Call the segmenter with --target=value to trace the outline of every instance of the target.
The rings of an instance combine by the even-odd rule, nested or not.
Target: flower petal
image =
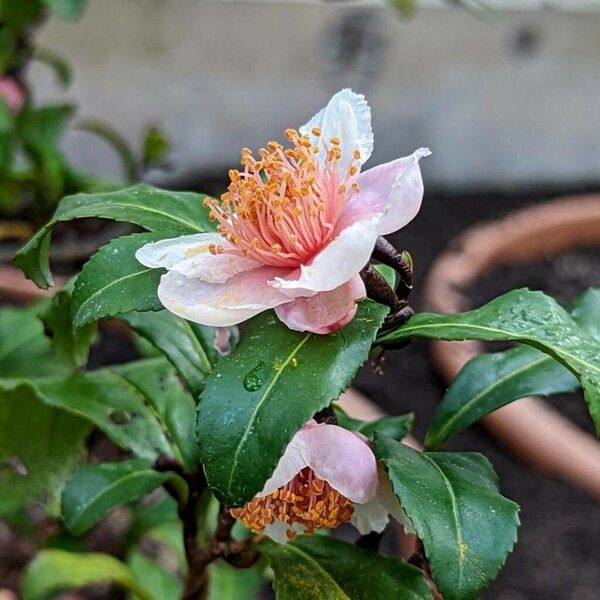
[[[288,297],[267,284],[275,275],[285,273],[285,269],[270,267],[261,267],[235,275],[222,284],[209,283],[197,278],[188,278],[174,271],[170,271],[162,276],[158,289],[159,299],[168,310],[184,318],[204,325],[225,327],[239,323],[265,310],[289,301]]]
[[[371,501],[364,504],[355,504],[351,522],[359,531],[363,535],[373,531],[380,532],[384,530],[389,520],[389,514],[387,509],[376,498]]]
[[[147,244],[136,252],[136,257],[139,262],[148,267],[155,268],[164,268],[175,271],[187,277],[192,277],[213,283],[221,283],[238,273],[261,266],[259,262],[226,252],[233,246],[218,233],[201,233],[169,239]],[[224,247],[225,252],[218,254],[212,254],[209,250],[210,245],[219,245]]]
[[[348,167],[354,159],[353,154],[357,149],[360,153],[359,165],[363,165],[368,159],[373,151],[373,134],[371,126],[371,110],[365,99],[364,95],[355,93],[349,89],[343,89],[332,97],[326,106],[317,113],[307,124],[300,128],[300,133],[309,135],[314,146],[322,148],[318,156],[321,163],[325,160],[326,152],[325,145],[331,147],[330,141],[332,137],[340,138],[342,155],[338,163],[338,168],[342,181],[345,176]],[[316,127],[321,129],[321,135],[317,137],[310,131]]]
[[[289,328],[298,331],[308,331],[318,334],[328,334],[342,327],[352,320],[357,310],[357,301],[366,297],[366,292],[364,284],[360,276],[356,275],[351,280],[334,290],[326,292],[321,292],[311,297],[302,297],[276,307],[275,311],[279,319],[285,323]]]
[[[318,477],[326,481],[335,489],[355,503],[366,503],[376,495],[378,477],[376,459],[371,449],[366,442],[354,433],[335,425],[320,424],[316,427],[304,428],[297,433],[291,443],[299,449],[308,466],[313,470]]]
[[[367,503],[375,497],[378,484],[378,471],[375,457],[369,445],[354,433],[335,425],[317,424],[310,420],[303,428],[298,431],[288,445],[275,470],[258,496],[265,496],[288,483],[303,467],[310,467],[318,477],[326,481],[339,492],[355,503]]]
[[[358,221],[346,228],[312,259],[308,265],[301,265],[299,275],[295,279],[276,277],[271,285],[292,297],[313,295],[317,292],[334,290],[354,277],[368,262],[379,233],[379,221],[382,215],[374,215],[369,218]]]
[[[360,191],[352,196],[341,216],[338,226],[341,230],[356,222],[369,217],[375,213],[383,214],[380,223],[379,235],[383,235],[391,233],[403,227],[413,219],[419,211],[423,195],[423,183],[419,163],[420,158],[428,156],[432,153],[427,148],[421,148],[408,157],[404,157],[391,162],[376,166],[360,174],[358,178]]]

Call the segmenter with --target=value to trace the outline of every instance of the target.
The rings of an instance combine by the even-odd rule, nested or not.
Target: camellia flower
[[[403,521],[401,509],[391,490],[389,481],[384,473],[378,469],[375,457],[364,436],[331,424],[319,424],[311,419],[291,440],[272,475],[260,493],[242,507],[229,510],[233,517],[239,518],[246,527],[258,533],[264,533],[279,541],[294,538],[297,533],[311,534],[318,529],[332,529],[345,522],[353,523],[362,534],[371,531],[382,531],[387,523],[389,512]]]
[[[2,98],[10,110],[14,113],[18,113],[21,109],[25,101],[25,96],[23,90],[13,77],[7,76],[0,76],[0,98]]]
[[[423,193],[419,159],[430,154],[429,149],[419,149],[413,155],[361,172],[361,167],[371,154],[373,147],[370,109],[363,96],[346,89],[333,96],[329,103],[298,131],[290,129],[284,133],[291,147],[272,142],[255,157],[249,149],[242,149],[241,161],[243,169],[229,171],[230,183],[220,202],[207,198],[211,219],[218,223],[217,232],[185,236],[149,244],[138,250],[136,257],[144,265],[169,270],[161,279],[157,295],[165,307],[179,316],[205,325],[226,326],[236,324],[270,308],[292,329],[325,334],[342,327],[352,319],[357,309],[356,302],[367,295],[359,272],[368,262],[378,236],[396,231],[412,220],[419,210]]]

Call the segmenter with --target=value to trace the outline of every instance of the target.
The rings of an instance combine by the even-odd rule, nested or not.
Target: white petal
[[[388,512],[395,520],[403,526],[405,533],[410,534],[415,534],[416,532],[404,510],[402,508],[398,499],[394,493],[389,477],[383,467],[379,467],[379,482],[377,492],[377,500]]]
[[[216,233],[203,233],[169,239],[147,244],[136,252],[136,257],[139,262],[148,267],[155,268],[164,268],[175,271],[189,277],[196,277],[211,283],[222,283],[237,273],[261,266],[259,262],[225,252],[216,255],[209,252],[209,248],[211,244],[223,246],[225,250],[232,248],[231,244],[220,235]]]
[[[265,527],[265,533],[268,537],[281,544],[284,544],[291,540],[289,539],[286,533],[290,529],[298,535],[302,535],[304,532],[304,527],[298,523],[286,524],[278,520],[276,520]]]
[[[300,266],[300,276],[294,279],[275,278],[271,285],[292,297],[309,296],[317,292],[333,290],[352,279],[368,262],[379,234],[379,221],[382,215],[374,215],[369,218],[355,222],[345,229],[322,250],[313,259],[309,264]]]
[[[295,475],[308,465],[300,449],[291,443],[287,446],[283,455],[280,459],[276,468],[269,479],[265,484],[262,490],[257,496],[265,496],[270,494],[279,488],[285,485],[293,479]]]
[[[198,278],[188,278],[171,270],[162,276],[158,290],[159,299],[168,310],[184,318],[204,325],[225,327],[239,323],[265,310],[290,300],[285,296],[267,284],[275,274],[281,274],[286,270],[270,267],[262,267],[234,275],[223,284],[216,284],[205,282]]]
[[[321,148],[318,156],[320,161],[324,161],[326,154],[324,143],[331,148],[330,140],[333,136],[339,138],[341,145],[342,156],[338,163],[338,168],[341,178],[344,178],[349,165],[353,160],[353,154],[356,149],[360,152],[361,158],[357,161],[361,165],[367,161],[373,151],[373,134],[371,126],[371,110],[365,99],[364,95],[355,93],[349,89],[343,89],[332,97],[327,105],[312,118],[307,124],[300,128],[300,133],[309,135],[313,144]],[[316,127],[322,130],[319,137],[312,135],[311,130]]]
[[[389,514],[387,509],[376,499],[364,504],[355,504],[351,522],[358,530],[363,535],[373,531],[380,532],[384,530],[389,520]]]
[[[427,148],[421,148],[411,155],[385,164],[379,165],[361,173],[358,178],[360,192],[353,195],[340,219],[340,227],[345,227],[374,213],[383,213],[379,231],[380,235],[384,235],[394,232],[408,224],[419,212],[423,196],[423,183],[418,160],[431,154]]]

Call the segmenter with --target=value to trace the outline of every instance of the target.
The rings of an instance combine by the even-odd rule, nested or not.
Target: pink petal
[[[376,493],[378,480],[378,472],[375,456],[367,443],[354,433],[335,425],[320,424],[316,427],[300,430],[291,442],[300,449],[308,465],[318,477],[326,481],[339,492],[355,503],[365,503],[372,499]]]
[[[168,310],[184,318],[204,325],[225,327],[239,323],[265,310],[289,301],[288,297],[267,284],[274,276],[285,274],[285,269],[270,267],[261,267],[237,274],[221,284],[208,283],[198,278],[188,278],[174,271],[170,271],[162,276],[158,289],[159,299]]]
[[[288,445],[272,476],[267,482],[259,496],[265,496],[287,483],[304,467],[309,466],[318,477],[326,481],[335,489],[355,503],[366,503],[375,497],[378,483],[378,472],[375,457],[367,443],[354,433],[335,425],[319,424],[310,424],[299,430]]]
[[[357,300],[366,298],[366,291],[361,277],[357,274],[348,282],[332,291],[319,293],[311,297],[302,297],[276,307],[275,311],[280,320],[284,322],[289,328],[298,331],[308,331],[319,334],[328,334],[342,327],[352,320],[357,310]]]
[[[322,164],[327,154],[325,146],[331,147],[330,140],[333,136],[339,138],[342,155],[337,165],[341,181],[345,176],[349,165],[354,161],[353,154],[356,149],[360,152],[361,157],[357,162],[360,167],[371,155],[373,148],[373,134],[371,126],[371,110],[365,99],[364,95],[355,93],[349,89],[343,89],[332,97],[326,106],[313,117],[307,124],[300,128],[300,133],[309,135],[313,144],[321,148],[318,158]],[[310,132],[314,127],[321,128],[321,136],[315,136]]]
[[[376,215],[366,219],[359,220],[345,229],[316,255],[309,264],[300,266],[300,274],[293,279],[289,275],[286,279],[279,277],[274,279],[271,285],[292,297],[315,295],[314,292],[330,291],[339,287],[354,277],[368,262],[378,236],[380,215]]]
[[[374,167],[360,174],[358,180],[361,191],[353,195],[340,220],[339,227],[344,228],[360,220],[368,218],[375,213],[382,214],[379,230],[380,235],[389,234],[403,227],[417,215],[421,205],[423,194],[423,183],[419,163],[420,158],[425,157],[431,154],[427,148],[421,148],[408,157],[404,157],[391,162]]]
[[[9,76],[0,76],[0,97],[6,104],[12,113],[18,113],[21,109],[25,101],[25,95],[23,90],[14,78]]]
[[[237,273],[261,266],[259,262],[226,252],[232,248],[231,244],[220,235],[216,233],[201,233],[171,239],[167,239],[145,245],[136,252],[136,257],[139,262],[148,267],[155,268],[164,268],[175,271],[187,277],[193,277],[212,283],[222,283]],[[213,254],[208,250],[211,245],[224,247],[225,252],[218,254]]]

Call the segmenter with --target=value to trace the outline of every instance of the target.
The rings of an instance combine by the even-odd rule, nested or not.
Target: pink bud
[[[11,112],[15,113],[19,113],[22,108],[25,101],[25,94],[22,88],[14,78],[10,76],[0,76],[0,96],[7,105]]]

